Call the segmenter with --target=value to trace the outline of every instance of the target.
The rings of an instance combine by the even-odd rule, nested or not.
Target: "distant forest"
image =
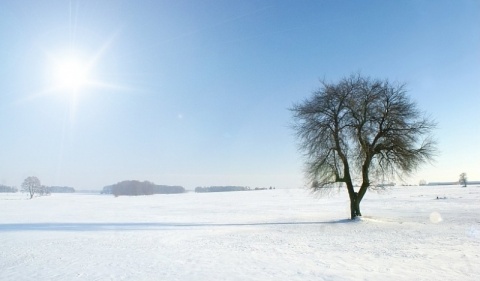
[[[74,193],[75,191],[75,189],[71,187],[61,186],[47,186],[46,189],[46,193]],[[0,193],[14,193],[18,192],[18,189],[15,187],[0,185]]]
[[[47,187],[49,193],[74,193],[75,191],[75,189],[71,187],[61,186],[49,186],[51,187]]]
[[[238,191],[242,191],[249,190],[249,188],[248,187],[238,186],[212,186],[210,187],[197,187],[195,188],[195,192],[199,193],[212,192],[219,192]]]
[[[0,185],[0,193],[14,193],[18,192],[18,189],[16,187],[12,187],[3,185]]]
[[[158,194],[171,194],[184,193],[185,189],[181,186],[157,185],[151,182],[147,181],[142,182],[134,180],[128,180],[124,181],[111,185],[104,187],[101,193],[104,194],[112,194],[115,196],[119,196],[123,195],[130,196],[149,195]]]

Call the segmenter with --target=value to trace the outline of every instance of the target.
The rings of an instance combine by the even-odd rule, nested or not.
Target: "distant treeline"
[[[271,190],[276,188],[274,187],[264,188],[256,187],[253,189],[249,188],[251,187],[239,186],[211,186],[209,187],[197,187],[195,188],[195,192],[199,193],[214,192],[221,192],[240,191],[260,190]]]
[[[14,193],[18,192],[18,189],[16,187],[12,187],[3,185],[0,185],[0,193]]]
[[[71,187],[61,186],[48,186],[47,189],[49,193],[74,193],[75,191],[75,189]]]
[[[123,181],[116,184],[104,187],[101,193],[104,194],[112,194],[115,196],[125,195],[132,196],[146,195],[161,194],[169,194],[184,193],[185,189],[181,186],[177,186],[157,185],[151,182],[147,181],[142,182],[134,180],[130,180],[126,181]]]
[[[457,185],[461,184],[457,181],[455,182],[431,182],[427,184],[424,183],[419,185],[437,186],[444,185]],[[467,184],[472,185],[480,184],[480,181],[467,181]]]
[[[220,192],[239,191],[243,191],[250,190],[250,188],[249,187],[237,186],[211,186],[209,187],[197,187],[195,188],[195,192],[201,193],[204,192]]]
[[[75,189],[71,187],[53,186],[42,186],[43,189],[46,194],[55,193],[74,193],[75,191]],[[3,185],[0,185],[0,193],[14,193],[18,192],[18,189],[16,187],[12,187]]]

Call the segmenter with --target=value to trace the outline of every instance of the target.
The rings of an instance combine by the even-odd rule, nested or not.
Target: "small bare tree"
[[[467,174],[463,172],[463,174],[462,172],[459,176],[459,185],[460,183],[463,187],[467,187]]]
[[[37,177],[31,176],[29,177],[27,177],[23,182],[21,186],[22,189],[20,190],[23,192],[27,192],[29,195],[31,200],[34,196],[34,195],[40,193],[42,188],[40,181]]]
[[[314,191],[319,191],[336,186],[346,185],[350,200],[351,219],[361,215],[360,203],[369,187],[375,186],[375,179],[382,183],[389,179],[413,173],[419,166],[433,157],[436,150],[436,144],[428,135],[437,126],[421,113],[413,102],[407,96],[404,85],[394,85],[387,81],[373,80],[356,74],[335,83],[322,82],[322,87],[302,103],[293,106],[294,128],[300,141],[300,147],[306,159],[306,175],[309,183]],[[354,179],[359,179],[362,183],[357,191],[354,187]]]

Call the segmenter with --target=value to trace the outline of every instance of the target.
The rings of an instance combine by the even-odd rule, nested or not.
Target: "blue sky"
[[[307,97],[319,86],[319,78],[334,82],[357,71],[372,77],[407,83],[410,97],[439,124],[435,136],[439,143],[439,155],[433,164],[424,166],[408,181],[456,181],[460,172],[466,172],[470,180],[480,180],[480,107],[480,1],[147,1],[103,1],[0,1],[0,184],[19,186],[25,177],[35,174],[44,184],[73,186],[77,189],[95,189],[127,179],[149,180],[159,184],[173,184],[192,189],[197,186],[228,185],[294,187],[303,186],[302,161],[291,126],[292,118],[288,108]],[[52,79],[54,61],[73,56],[89,65],[88,82],[78,90],[59,89]]]

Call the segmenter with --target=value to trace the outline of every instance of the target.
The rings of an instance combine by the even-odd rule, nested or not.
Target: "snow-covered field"
[[[23,194],[0,194],[0,280],[433,280],[480,280],[480,187],[452,187],[396,187],[380,194],[369,192],[362,203],[363,219],[355,221],[348,221],[348,197],[343,191],[329,197],[318,198],[301,189],[271,190],[262,191],[120,197],[116,198],[108,195],[60,194],[26,200]]]

